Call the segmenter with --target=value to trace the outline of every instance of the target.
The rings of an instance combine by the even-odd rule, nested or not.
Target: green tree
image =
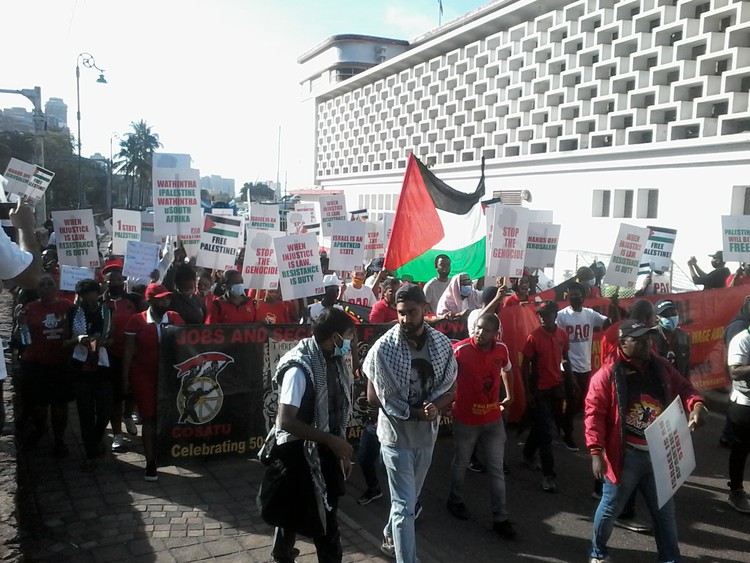
[[[242,187],[240,193],[242,201],[248,201],[248,193],[250,196],[250,202],[273,201],[275,197],[275,192],[266,183],[252,183],[246,182]]]
[[[33,135],[16,131],[2,131],[0,134],[0,174],[5,171],[11,158],[15,158],[27,162],[32,162],[34,155],[35,141]]]
[[[120,160],[115,163],[117,170],[124,173],[130,181],[130,189],[127,200],[128,206],[141,208],[151,202],[151,178],[153,153],[157,148],[162,147],[157,134],[151,132],[151,127],[143,120],[130,123],[133,131],[126,134],[125,138],[120,141],[120,151],[117,156]],[[137,196],[135,192],[136,185],[138,190]]]

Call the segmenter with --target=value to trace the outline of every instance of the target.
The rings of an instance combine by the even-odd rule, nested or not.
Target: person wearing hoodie
[[[471,277],[465,273],[461,273],[452,277],[450,282],[439,301],[436,313],[439,315],[446,315],[450,317],[460,317],[468,315],[471,311],[482,307],[481,296],[472,286]]]

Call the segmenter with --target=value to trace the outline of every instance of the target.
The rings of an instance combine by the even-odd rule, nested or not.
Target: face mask
[[[235,284],[230,286],[229,290],[232,294],[237,296],[241,296],[245,295],[245,289],[244,284],[240,283],[241,284]]]
[[[461,296],[463,297],[467,297],[471,294],[472,290],[472,286],[461,286],[460,291]]]
[[[596,282],[595,278],[591,278],[593,279],[588,280],[587,279],[585,283],[589,286],[592,287],[596,284]]]
[[[660,323],[662,327],[668,330],[673,331],[678,327],[679,323],[679,316],[673,316],[671,317],[660,317]]]
[[[341,346],[335,345],[334,356],[340,356],[342,357],[347,355],[351,350],[351,339],[343,339],[342,337],[342,342]]]

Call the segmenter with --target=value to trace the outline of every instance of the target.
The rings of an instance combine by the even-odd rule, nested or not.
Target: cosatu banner
[[[124,255],[127,248],[127,242],[131,240],[136,241],[141,241],[141,229],[142,213],[134,210],[113,209],[112,226],[112,252],[116,255]]]
[[[500,276],[519,277],[523,275],[526,258],[527,233],[529,224],[527,211],[519,206],[492,205],[488,208],[492,214],[492,230],[488,244],[489,250],[488,255],[487,276]]]
[[[616,239],[609,266],[605,278],[608,284],[622,287],[633,288],[636,282],[643,253],[649,237],[649,229],[621,223],[619,233]]]
[[[279,285],[279,274],[274,243],[274,239],[284,234],[280,232],[252,230],[248,228],[242,273],[245,286],[251,289],[277,289]]]
[[[321,218],[320,219],[322,236],[331,236],[332,228],[333,221],[344,221],[348,220],[345,200],[345,196],[341,193],[340,195],[320,197],[319,201],[320,205]]]
[[[318,240],[315,232],[277,237],[274,241],[280,279],[280,288],[286,300],[309,297],[323,293],[323,276],[320,264]]]
[[[332,223],[331,244],[329,255],[329,269],[337,271],[361,271],[365,268],[363,264],[365,257],[365,239],[367,224],[361,221],[337,221]]]
[[[247,222],[248,228],[260,231],[280,231],[279,210],[279,205],[273,204],[267,204],[251,203],[249,211],[249,218]]]
[[[94,268],[99,267],[99,254],[93,214],[91,209],[53,211],[52,217],[57,235],[57,248],[59,263],[65,265]]]
[[[200,200],[199,171],[192,169],[158,168],[154,167],[152,171],[155,237],[160,237],[170,235],[178,235],[182,241],[186,252],[189,257],[193,257],[197,255],[201,237],[201,230],[203,222]]]
[[[723,256],[725,261],[729,261],[746,262],[750,261],[750,216],[744,215],[742,216],[722,216],[722,226]]]
[[[535,222],[529,224],[527,235],[526,253],[525,266],[531,268],[545,268],[554,266],[560,234],[561,226],[548,223],[543,223]]]
[[[242,231],[242,219],[211,215],[205,215],[203,229],[196,261],[196,265],[200,267],[215,269],[222,271],[236,268],[236,258]]]
[[[383,240],[383,222],[368,221],[366,222],[365,247],[365,260],[371,260],[384,256],[385,248]]]

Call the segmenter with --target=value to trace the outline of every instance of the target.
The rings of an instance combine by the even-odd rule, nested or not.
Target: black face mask
[[[108,291],[109,295],[116,297],[121,296],[124,292],[124,286],[120,285],[113,285],[108,287]]]
[[[159,320],[166,314],[169,309],[169,307],[161,307],[151,306],[152,315],[158,320]]]

